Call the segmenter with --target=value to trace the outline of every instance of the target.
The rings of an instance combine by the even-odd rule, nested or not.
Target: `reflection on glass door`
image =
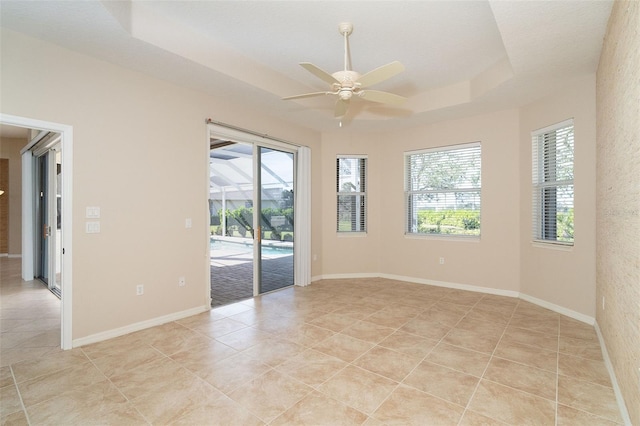
[[[257,160],[260,168],[258,188],[260,188],[258,201],[260,216],[260,234],[255,237],[259,243],[256,266],[259,272],[258,290],[260,294],[293,285],[294,281],[293,245],[294,241],[294,154],[260,146],[258,150]]]
[[[221,306],[294,284],[293,246],[294,242],[294,153],[266,147],[260,144],[236,142],[211,136],[209,157],[210,166],[209,191],[210,223],[209,233],[210,245],[211,297],[212,306]]]
[[[62,237],[61,204],[62,200],[61,169],[61,154],[59,144],[36,158],[36,216],[38,235],[36,242],[36,258],[35,267],[36,277],[43,281],[53,293],[60,297],[61,293],[62,273],[61,267],[62,261]]]
[[[35,267],[36,277],[48,284],[49,278],[49,244],[50,228],[48,215],[49,187],[48,174],[49,176],[49,155],[47,152],[36,159],[37,164],[36,171],[36,212],[38,236],[36,243],[36,260]]]

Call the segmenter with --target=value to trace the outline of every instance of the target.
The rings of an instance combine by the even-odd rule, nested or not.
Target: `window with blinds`
[[[532,205],[533,231],[533,241],[572,245],[574,241],[574,131],[573,120],[568,120],[532,133],[532,163],[533,201]]]
[[[481,143],[477,142],[468,144],[409,152],[405,153],[405,193],[406,233],[417,235],[467,236],[480,237],[481,177]]]
[[[336,164],[337,172],[337,232],[366,232],[366,222],[367,218],[366,209],[366,172],[367,158],[364,156],[338,156]]]

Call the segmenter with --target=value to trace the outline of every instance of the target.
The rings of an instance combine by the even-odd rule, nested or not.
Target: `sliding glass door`
[[[258,240],[258,265],[259,275],[258,289],[260,294],[293,285],[294,281],[293,243],[294,239],[294,153],[259,146],[257,155],[260,168],[259,181],[260,192],[259,204],[261,231]]]
[[[218,306],[245,299],[294,284],[294,192],[295,158],[294,152],[257,143],[238,142],[213,136],[210,139],[210,188],[209,203],[211,220],[210,224],[211,292],[212,306]]]
[[[61,292],[62,237],[61,220],[62,194],[61,189],[61,157],[60,144],[58,143],[35,158],[35,210],[37,235],[36,242],[35,269],[35,276],[45,283],[51,291],[60,298]]]

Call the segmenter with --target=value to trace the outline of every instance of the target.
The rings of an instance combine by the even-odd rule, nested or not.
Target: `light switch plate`
[[[100,207],[90,206],[92,207],[86,207],[86,218],[100,218]]]
[[[98,221],[94,221],[96,222],[86,222],[86,233],[100,233],[100,222]]]

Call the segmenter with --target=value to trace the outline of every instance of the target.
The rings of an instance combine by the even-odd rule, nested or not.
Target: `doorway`
[[[72,333],[72,205],[73,174],[72,170],[73,146],[73,126],[5,114],[0,114],[0,124],[39,131],[21,151],[22,187],[22,221],[21,278],[25,281],[32,281],[36,276],[36,267],[40,253],[37,247],[44,225],[39,228],[36,213],[36,182],[38,164],[36,159],[58,144],[55,153],[48,157],[48,167],[47,172],[50,184],[47,198],[42,203],[48,203],[47,210],[51,213],[48,223],[52,225],[50,233],[53,237],[47,243],[46,272],[49,283],[60,288],[60,337],[62,350],[73,348]],[[42,152],[35,152],[39,149],[37,144],[49,134],[57,134],[58,140],[49,139],[50,145]],[[52,212],[51,206],[55,206]]]
[[[295,151],[253,142],[241,142],[211,137],[209,157],[210,171],[209,187],[211,298],[213,306],[224,305],[289,286],[294,285],[295,199]]]

